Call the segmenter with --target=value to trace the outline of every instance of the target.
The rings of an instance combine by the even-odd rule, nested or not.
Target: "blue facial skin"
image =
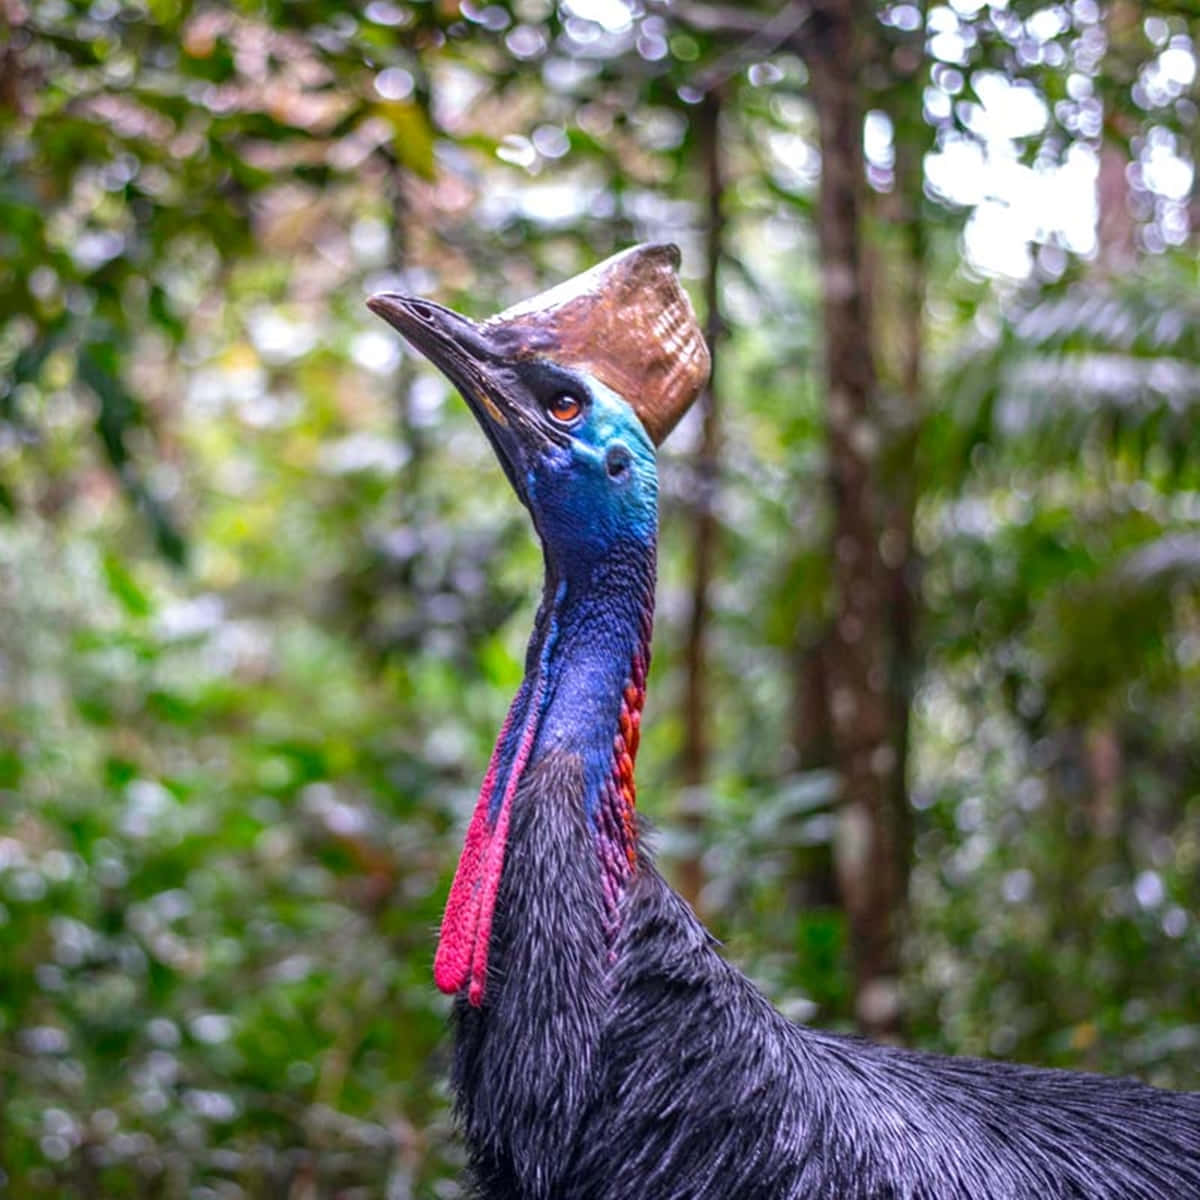
[[[542,687],[532,761],[557,748],[578,754],[584,762],[585,809],[591,823],[613,765],[613,734],[617,727],[623,692],[635,652],[645,652],[653,603],[657,526],[657,475],[654,446],[633,409],[603,384],[575,373],[584,410],[570,428],[567,446],[547,445],[525,463],[526,501],[544,547],[547,563],[547,588],[527,658],[527,703]],[[492,809],[496,813],[527,712],[520,712],[503,749]]]
[[[567,447],[551,446],[539,455],[525,475],[530,507],[549,556],[561,573],[570,579],[615,555],[636,554],[637,545],[653,546],[657,528],[657,475],[654,446],[633,409],[610,389],[586,376],[576,376],[587,388],[584,411],[570,430],[571,440]]]

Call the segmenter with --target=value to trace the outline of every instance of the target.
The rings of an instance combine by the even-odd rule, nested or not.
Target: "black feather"
[[[495,1200],[1200,1200],[1200,1095],[1159,1091],[1130,1080],[909,1052],[790,1024],[717,952],[712,938],[644,856],[624,899],[617,945],[606,946],[594,836],[584,816],[581,760],[560,750],[529,768],[515,801],[509,853],[498,902],[485,1004],[477,1010],[458,1000],[454,1081],[478,1196]]]

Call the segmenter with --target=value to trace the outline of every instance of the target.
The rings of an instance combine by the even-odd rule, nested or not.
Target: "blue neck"
[[[495,817],[516,753],[519,731],[526,726],[532,704],[539,709],[533,716],[537,726],[529,767],[550,751],[561,750],[580,756],[584,766],[584,804],[589,823],[594,827],[598,808],[614,767],[614,743],[635,661],[640,659],[642,674],[636,708],[640,710],[645,668],[648,664],[656,568],[656,542],[635,538],[615,546],[601,560],[564,570],[548,558],[543,597],[527,652],[525,678],[516,697],[500,758],[491,816]]]
[[[557,645],[549,663],[544,712],[532,756],[533,760],[550,751],[563,750],[579,754],[584,762],[585,804],[589,822],[594,820],[601,790],[613,770],[614,740],[636,656],[648,665],[655,577],[655,545],[631,541],[582,578],[565,578],[559,585],[556,613]]]

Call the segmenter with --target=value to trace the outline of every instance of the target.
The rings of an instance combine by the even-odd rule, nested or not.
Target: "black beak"
[[[529,452],[545,440],[544,431],[521,403],[523,389],[511,356],[503,355],[480,326],[450,309],[426,300],[383,292],[367,299],[367,306],[395,328],[449,379],[466,401],[490,441],[513,488],[524,502],[527,496],[524,480]]]

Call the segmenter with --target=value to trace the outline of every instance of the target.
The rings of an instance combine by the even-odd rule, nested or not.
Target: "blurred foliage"
[[[639,790],[666,861],[703,852],[711,919],[734,956],[790,1015],[845,1028],[851,1013],[843,918],[828,890],[834,780],[805,763],[799,721],[804,655],[828,620],[829,565],[813,216],[819,166],[796,8],[605,3],[192,4],[5,0],[0,5],[0,851],[0,1186],[14,1196],[455,1196],[458,1158],[444,1095],[446,1005],[429,979],[434,929],[490,742],[518,679],[540,563],[523,519],[462,407],[361,306],[369,291],[393,286],[485,314],[637,237],[679,240],[692,284],[705,269],[692,108],[707,88],[722,93],[729,260],[724,266],[722,561],[714,595],[713,780],[695,802],[710,814],[702,846],[687,845],[668,819],[675,790],[695,423],[684,424],[663,455],[664,530],[659,632]],[[886,265],[901,152],[926,165],[915,230],[928,279],[929,396],[912,459],[923,597],[911,772],[917,821],[908,975],[914,1040],[929,1047],[1138,1074],[1157,1083],[1197,1087],[1200,1034],[1200,494],[1197,490],[1195,258],[1188,222],[1195,115],[1191,17],[1074,5],[881,5],[867,30],[875,53],[865,79],[874,243]],[[991,198],[956,191],[947,156],[994,153],[987,115],[1033,98],[1042,117],[1007,137],[1014,165],[1034,173],[1115,145],[1133,185],[1125,269],[1105,272],[1061,229],[1038,234],[1023,279],[983,276],[969,258]]]

